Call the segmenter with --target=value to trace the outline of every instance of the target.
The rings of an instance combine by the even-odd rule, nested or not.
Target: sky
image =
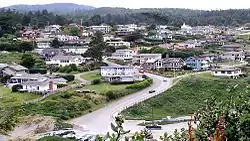
[[[194,9],[209,10],[214,9],[212,10],[219,9],[243,9],[250,8],[250,0],[0,0],[0,7],[2,7],[19,4],[31,4],[29,5],[38,4],[60,3],[74,3],[79,4],[88,5],[96,7],[115,7],[136,8],[183,8]]]

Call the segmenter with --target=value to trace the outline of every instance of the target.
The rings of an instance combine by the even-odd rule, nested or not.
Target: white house
[[[107,25],[102,25],[98,26],[91,26],[91,29],[95,31],[99,31],[103,33],[109,33],[111,30],[111,26]]]
[[[120,47],[123,46],[130,47],[130,42],[120,41],[110,41],[106,42],[108,46]]]
[[[61,55],[57,55],[50,59],[50,61],[46,61],[46,64],[51,65],[66,66],[73,64],[76,64],[74,65],[78,66],[83,63],[85,63],[85,59],[81,56],[72,56],[68,55],[68,56]]]
[[[187,57],[186,63],[187,67],[193,68],[192,69],[197,71],[204,70],[208,70],[210,66],[210,65],[209,61],[204,58],[198,57],[189,57],[188,59]]]
[[[79,39],[79,37],[77,36],[61,35],[57,35],[56,37],[59,41],[63,42],[72,41],[78,41]]]
[[[184,23],[181,27],[182,30],[192,30],[192,27],[188,25],[187,25]]]
[[[37,42],[37,48],[50,48],[50,43],[48,42]]]
[[[48,78],[43,75],[39,74],[31,74],[24,72],[20,72],[22,73],[17,73],[11,77],[8,81],[7,86],[10,87],[15,86],[13,85],[21,84],[25,82],[29,82],[44,81],[48,79]]]
[[[116,52],[112,54],[111,58],[121,60],[125,60],[123,61],[128,60],[132,60],[134,55],[136,55],[136,51],[127,49],[118,49],[120,50],[116,50]]]
[[[28,81],[21,84],[22,85],[22,89],[19,91],[26,91],[30,92],[45,93],[52,92],[57,90],[57,84],[53,83],[53,80],[50,80],[48,79],[44,81],[38,81],[32,82],[34,81]]]
[[[138,55],[134,55],[132,61],[133,64],[136,64],[141,65],[147,62],[154,62],[160,59],[162,59],[162,54],[136,54]]]
[[[75,54],[79,54],[80,55],[85,53],[88,49],[88,47],[82,46],[66,46],[62,47],[62,49],[63,50],[67,53]]]
[[[102,66],[101,69],[101,76],[104,77],[105,81],[110,82],[119,82],[123,83],[126,82],[130,82],[141,81],[142,79],[142,77],[138,77],[139,74],[136,73],[136,69],[134,67],[130,66]]]
[[[211,72],[213,76],[217,76],[220,77],[218,76],[223,77],[231,77],[236,78],[240,76],[241,74],[242,76],[242,72],[240,68],[221,68],[217,69],[212,70],[212,72]]]
[[[222,60],[233,61],[243,61],[245,58],[245,52],[241,51],[237,52],[235,51],[231,51],[233,52],[223,52],[220,56],[220,57]]]

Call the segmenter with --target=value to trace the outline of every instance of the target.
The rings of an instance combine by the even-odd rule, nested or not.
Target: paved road
[[[114,121],[114,115],[115,115],[126,108],[144,100],[148,99],[163,92],[172,86],[172,79],[167,78],[151,74],[146,74],[146,75],[152,78],[154,83],[149,87],[145,89],[134,94],[132,94],[122,98],[117,101],[110,103],[104,107],[98,110],[91,113],[72,120],[71,122],[77,125],[84,125],[89,130],[88,133],[91,134],[105,134],[109,131],[111,131],[110,127],[110,123]],[[148,91],[153,89],[157,91],[156,92],[151,94],[148,93]],[[110,62],[107,63],[110,65],[117,65]],[[163,82],[164,78],[165,79],[169,80],[167,82]]]
[[[151,74],[145,73],[147,75],[153,79],[154,83],[149,87],[143,90],[125,97],[117,101],[113,102],[98,110],[91,113],[72,120],[72,124],[73,123],[77,125],[83,125],[89,130],[88,133],[91,134],[104,134],[109,131],[111,131],[110,127],[110,123],[114,121],[114,115],[115,115],[121,111],[135,104],[150,98],[156,95],[160,94],[168,89],[172,86],[173,86],[173,79],[163,77]],[[210,72],[211,71],[206,71],[204,72],[199,72],[185,75],[176,77],[177,78],[182,78],[191,75],[195,75],[197,74]],[[186,126],[186,124],[174,124],[170,127],[174,126],[173,130],[180,127]],[[129,127],[129,129],[134,130],[130,128],[138,128],[137,124],[132,125],[132,123],[128,126],[127,122],[125,127]],[[115,66],[120,66],[116,64],[105,60],[105,61],[108,65]],[[148,91],[153,89],[157,92],[149,95]],[[240,64],[238,65],[234,65],[234,67],[242,66],[244,64]],[[167,79],[167,82],[163,82],[163,79]],[[168,127],[170,129],[167,125],[166,128]]]

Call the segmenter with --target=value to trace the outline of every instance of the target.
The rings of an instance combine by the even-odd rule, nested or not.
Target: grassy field
[[[86,80],[91,81],[95,79],[101,79],[102,78],[100,74],[99,75],[100,71],[98,70],[94,70],[96,71],[92,71],[84,73],[81,77]]]
[[[159,119],[164,118],[167,116],[179,116],[188,115],[193,113],[199,109],[200,107],[204,105],[204,101],[209,98],[214,97],[220,100],[224,100],[230,95],[227,88],[235,86],[237,83],[238,85],[235,91],[232,92],[233,95],[238,95],[242,93],[246,98],[250,96],[250,94],[246,92],[246,86],[250,85],[247,83],[250,78],[233,79],[223,78],[217,78],[213,77],[208,73],[198,75],[196,76],[194,75],[181,80],[177,84],[161,95],[155,97],[137,105],[122,112],[123,116],[124,114],[127,119],[152,119],[152,108],[153,110],[153,119]]]
[[[8,63],[6,64],[15,63],[19,63],[21,61],[22,53],[15,52],[17,53],[12,52],[10,53],[0,53],[0,63]]]
[[[26,93],[13,93],[12,94],[11,89],[5,88],[2,86],[0,86],[0,108],[5,108],[11,106],[17,105],[20,104],[25,101],[31,100],[37,98],[41,97],[40,96],[36,94]]]

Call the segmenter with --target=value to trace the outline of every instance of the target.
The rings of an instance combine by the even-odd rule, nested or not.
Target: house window
[[[225,71],[221,71],[222,74],[225,74]]]
[[[231,71],[227,71],[227,74],[232,74],[232,72]]]
[[[39,90],[39,86],[37,86],[37,90]]]
[[[216,74],[219,72],[215,71],[215,75]]]

